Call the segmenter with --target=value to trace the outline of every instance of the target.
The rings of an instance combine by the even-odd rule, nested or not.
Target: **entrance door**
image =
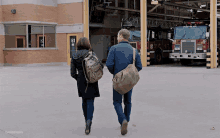
[[[67,65],[70,65],[71,63],[71,61],[72,53],[75,52],[75,47],[77,43],[78,38],[77,34],[67,34]]]
[[[104,59],[104,62],[107,58],[107,54],[108,46],[110,45],[111,39],[110,41],[110,36],[104,35],[91,35],[91,44],[94,51],[100,60],[103,61]]]

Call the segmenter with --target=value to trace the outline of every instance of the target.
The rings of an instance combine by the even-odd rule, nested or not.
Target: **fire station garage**
[[[1,38],[0,47],[0,64],[4,66],[9,65],[31,64],[42,63],[63,63],[69,65],[72,53],[79,38],[84,36],[89,38],[94,51],[103,62],[106,62],[109,50],[113,45],[117,44],[117,34],[120,29],[125,28],[130,31],[130,36],[129,40],[130,44],[138,50],[144,67],[159,64],[169,64],[175,62],[180,61],[181,65],[189,65],[195,62],[204,62],[208,68],[214,68],[218,67],[218,61],[220,37],[220,22],[217,18],[220,14],[217,8],[219,4],[217,0],[125,0],[50,0],[44,1],[34,0],[30,1],[26,0],[13,1],[9,0],[1,0],[0,25]]]
[[[108,0],[103,1],[97,0],[89,0],[89,37],[92,45],[96,53],[99,53],[99,58],[105,62],[107,57],[108,52],[111,46],[117,44],[117,33],[120,29],[125,28],[129,30],[131,35],[129,40],[131,45],[136,48],[141,56],[143,66],[147,60],[146,66],[156,65],[160,64],[181,63],[180,65],[192,65],[192,63],[201,63],[208,68],[214,67],[217,67],[219,47],[219,26],[217,24],[217,19],[218,13],[216,8],[218,7],[217,1],[203,0],[161,0],[157,1],[153,0],[144,1],[138,0]],[[144,30],[146,30],[146,38],[141,39],[144,34]],[[210,34],[212,26],[215,34]],[[211,11],[209,10],[215,8],[216,12]],[[144,42],[140,41],[144,39]]]

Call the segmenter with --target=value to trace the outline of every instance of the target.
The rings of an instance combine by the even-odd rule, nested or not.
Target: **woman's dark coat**
[[[78,50],[78,51],[73,53],[71,60],[71,75],[77,82],[78,93],[79,97],[85,98],[89,98],[100,97],[99,89],[98,84],[98,82],[92,83],[88,83],[88,87],[86,93],[85,91],[87,86],[87,82],[84,74],[82,66],[82,62],[84,58],[84,56],[90,51],[86,50]],[[102,68],[104,67],[102,64]],[[78,72],[78,73],[76,72],[77,70]],[[95,54],[94,51],[93,53]]]

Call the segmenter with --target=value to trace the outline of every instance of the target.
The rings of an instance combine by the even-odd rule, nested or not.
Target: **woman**
[[[98,82],[93,83],[89,83],[88,86],[87,90],[86,91],[87,83],[83,70],[82,63],[82,62],[85,56],[88,52],[92,50],[90,43],[88,38],[84,37],[80,38],[76,46],[76,52],[73,52],[72,58],[71,61],[71,75],[77,82],[78,93],[79,97],[82,97],[82,107],[86,123],[86,127],[85,132],[87,135],[90,133],[93,115],[94,109],[94,98],[96,97],[100,97],[99,91]],[[78,75],[76,71],[76,70],[78,70]],[[104,67],[102,63],[102,68]],[[94,51],[93,54],[95,54]]]

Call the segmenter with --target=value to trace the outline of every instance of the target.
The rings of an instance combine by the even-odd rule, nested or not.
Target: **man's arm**
[[[137,50],[136,51],[136,60],[135,65],[139,73],[140,70],[142,70],[142,65],[141,61],[140,56]]]
[[[72,57],[71,60],[71,75],[76,81],[77,79],[78,74],[76,74],[76,66],[75,59],[74,61]]]
[[[114,74],[114,64],[115,66],[114,59],[115,61],[114,57],[115,59],[114,51],[114,47],[111,47],[110,49],[106,63],[106,65],[108,69],[111,74]]]

